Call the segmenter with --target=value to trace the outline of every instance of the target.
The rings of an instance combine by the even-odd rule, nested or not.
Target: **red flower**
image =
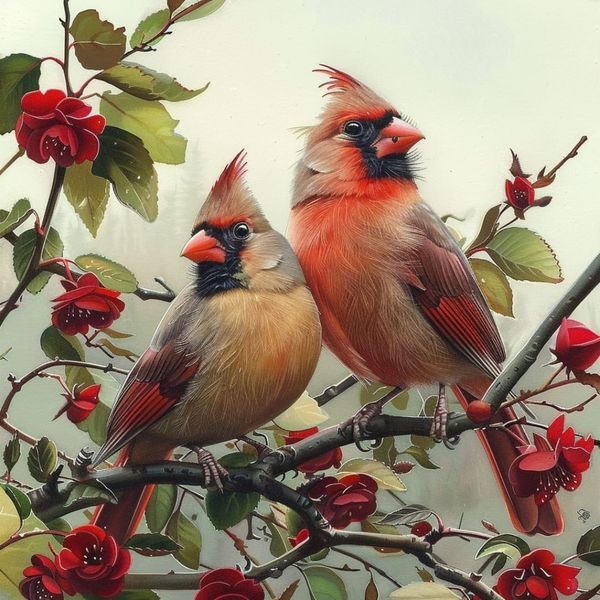
[[[288,537],[289,542],[292,547],[294,547],[309,539],[310,535],[308,529],[304,528],[300,529],[295,537]]]
[[[339,468],[342,460],[342,450],[338,447],[324,453],[303,463],[296,468],[306,474],[312,474],[319,471],[323,471],[329,468],[334,467]],[[311,436],[319,431],[318,426],[304,430],[291,432],[284,438],[286,444],[291,444]]]
[[[506,180],[505,185],[505,190],[507,203],[514,208],[521,211],[534,203],[535,191],[531,183],[524,177],[516,176],[514,181]]]
[[[238,570],[231,568],[221,568],[211,570],[204,574],[200,581],[199,590],[195,596],[194,600],[264,600],[264,592],[261,586],[252,579],[248,579]]]
[[[312,499],[325,518],[334,528],[343,529],[353,522],[360,522],[375,511],[376,507],[375,493],[377,489],[377,484],[370,476],[362,474],[351,474],[338,479],[331,476],[325,477],[311,486],[308,491],[308,495]]]
[[[63,547],[56,557],[56,564],[60,576],[66,579],[78,593],[91,593],[104,597],[113,597],[123,589],[124,577],[128,570],[131,562],[129,551],[120,548],[115,539],[103,529],[94,525],[84,525],[74,529],[64,538]]]
[[[61,167],[71,166],[74,162],[79,164],[87,160],[93,160],[97,157],[99,149],[98,135],[102,133],[105,125],[105,118],[100,115],[90,115],[92,108],[80,99],[67,96],[62,90],[51,89],[44,93],[39,90],[28,92],[21,99],[22,112],[18,119],[15,129],[17,141],[26,151],[28,157],[39,163],[46,163],[50,157]]]
[[[432,525],[426,521],[419,521],[412,526],[411,531],[412,534],[419,537],[423,537],[432,531]]]
[[[61,282],[66,291],[52,301],[58,303],[53,307],[52,320],[53,325],[69,336],[78,333],[86,334],[91,326],[97,329],[103,329],[109,327],[118,318],[125,307],[124,302],[119,299],[120,293],[104,287],[93,273],[85,273],[75,282],[65,279]]]
[[[555,355],[559,361],[563,363],[569,370],[576,371],[584,371],[593,365],[600,356],[600,336],[576,320],[563,318],[556,340],[556,348],[551,350]]]
[[[571,595],[576,592],[578,586],[577,575],[581,569],[575,567],[554,563],[555,558],[553,553],[546,549],[537,549],[520,558],[515,569],[507,570],[501,574],[495,588],[500,595],[507,600],[558,600],[557,591],[565,595]]]
[[[63,600],[63,590],[71,596],[76,592],[69,583],[61,578],[53,561],[49,558],[40,554],[34,554],[31,558],[32,566],[26,567],[23,572],[24,578],[20,584],[19,588],[23,596],[29,600]]]
[[[66,404],[62,407],[54,418],[56,418],[66,412],[69,420],[76,424],[81,422],[86,419],[95,408],[99,402],[99,392],[101,388],[101,384],[95,384],[83,388],[80,386],[75,386],[72,395],[63,394],[67,400]]]
[[[569,491],[577,490],[582,480],[582,473],[590,467],[590,456],[594,446],[594,440],[590,437],[576,439],[573,428],[564,429],[566,415],[562,414],[553,421],[547,431],[546,438],[534,433],[534,444],[519,448],[522,454],[514,460],[510,467],[509,478],[516,494],[521,497],[534,495],[536,504],[543,505],[554,497],[561,487]]]

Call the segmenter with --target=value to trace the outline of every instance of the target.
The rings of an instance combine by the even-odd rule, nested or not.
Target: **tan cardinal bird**
[[[186,446],[196,451],[209,481],[221,486],[222,470],[204,446],[240,437],[283,412],[302,394],[315,368],[321,348],[321,333],[318,312],[298,262],[287,240],[271,227],[243,180],[245,162],[241,152],[224,170],[202,206],[182,255],[194,263],[194,279],[174,300],[159,325],[148,348],[138,360],[122,386],[110,414],[106,441],[95,457],[93,465],[97,465],[120,450],[117,465],[154,463],[170,458],[175,447]],[[135,532],[151,493],[152,486],[125,491],[116,505],[106,504],[97,510],[93,522],[105,528],[121,542]]]
[[[310,130],[304,154],[297,168],[289,235],[321,314],[324,342],[358,378],[401,388],[422,384],[440,383],[440,395],[431,435],[444,439],[447,414],[444,385],[450,384],[463,405],[482,397],[506,356],[500,335],[466,258],[448,230],[419,195],[414,176],[414,159],[409,151],[424,135],[385,100],[348,74],[323,65],[329,101],[317,125]],[[538,507],[533,497],[517,498],[508,479],[509,466],[520,453],[513,435],[489,429],[480,434],[515,527],[521,532],[556,534],[564,527],[555,499]],[[356,415],[353,421],[356,438],[372,416],[379,413],[389,395]],[[505,410],[500,416],[504,421],[515,418],[513,410]],[[510,429],[525,441],[527,436],[519,425]]]

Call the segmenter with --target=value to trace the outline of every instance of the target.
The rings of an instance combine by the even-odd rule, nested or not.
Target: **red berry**
[[[475,423],[481,423],[485,422],[489,420],[492,414],[491,406],[487,403],[480,400],[475,400],[468,405],[466,412],[467,415],[470,420]]]
[[[425,521],[421,521],[414,524],[411,529],[411,533],[416,536],[421,537],[425,536],[433,530],[432,526],[429,522]]]
[[[396,474],[404,474],[410,472],[414,466],[413,462],[407,461],[398,461],[400,462],[394,464],[392,468]]]

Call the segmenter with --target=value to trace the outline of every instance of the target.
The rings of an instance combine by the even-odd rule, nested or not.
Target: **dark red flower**
[[[294,547],[309,539],[310,535],[308,529],[304,528],[300,529],[295,537],[288,537],[289,542],[292,547]]]
[[[63,540],[63,547],[56,557],[56,564],[60,576],[67,580],[77,592],[86,593],[91,593],[104,597],[112,597],[116,595],[123,589],[124,577],[128,570],[131,562],[130,552],[120,548],[115,539],[103,529],[94,525],[83,525],[72,530]]]
[[[351,474],[338,479],[331,476],[325,477],[313,484],[308,490],[308,494],[325,518],[334,528],[343,529],[353,522],[360,522],[376,510],[376,498],[377,484],[373,478],[363,474]]]
[[[521,211],[534,203],[535,195],[535,190],[530,182],[524,177],[516,176],[514,181],[506,180],[505,185],[505,190],[507,203],[514,208]]]
[[[247,578],[238,570],[231,568],[220,568],[211,570],[204,574],[200,581],[199,590],[196,594],[194,600],[264,600],[264,589],[252,579]]]
[[[79,164],[87,160],[93,161],[97,157],[99,149],[99,136],[105,128],[105,118],[100,115],[90,115],[92,107],[78,98],[68,97],[62,90],[50,89],[44,93],[39,90],[28,92],[21,99],[22,112],[17,121],[15,129],[17,141],[26,151],[28,157],[39,163],[46,163],[50,157],[59,165],[63,167],[71,166],[74,162]]]
[[[66,412],[68,419],[72,422],[77,424],[85,420],[96,407],[99,402],[99,392],[101,388],[101,384],[96,384],[85,387],[80,385],[74,387],[72,395],[63,394],[67,400],[66,404],[62,407],[54,418],[56,418]]]
[[[522,454],[514,460],[510,467],[509,478],[516,494],[521,497],[534,496],[536,504],[543,505],[554,497],[561,487],[569,491],[577,490],[582,480],[582,474],[590,467],[590,456],[594,446],[594,441],[590,436],[576,439],[575,433],[572,427],[564,429],[566,415],[562,414],[552,422],[547,431],[546,438],[534,433],[534,444],[519,448]]]
[[[553,553],[546,549],[537,549],[520,558],[515,569],[510,569],[500,574],[495,590],[506,600],[558,600],[557,592],[566,595],[571,595],[576,592],[578,586],[577,575],[581,569],[575,567],[554,563],[555,558]]]
[[[323,471],[329,468],[334,467],[339,468],[342,460],[342,450],[338,447],[324,453],[299,465],[297,469],[306,474],[312,474],[319,471]],[[318,426],[304,430],[291,432],[284,438],[286,444],[291,444],[311,436],[319,431]]]
[[[23,596],[29,600],[63,600],[63,592],[73,595],[75,591],[68,581],[61,578],[53,561],[49,558],[40,554],[34,554],[31,558],[32,565],[25,568],[23,574],[25,578],[20,583],[19,588]]]
[[[55,298],[52,316],[53,325],[69,336],[78,333],[86,334],[91,326],[97,329],[103,329],[109,327],[125,308],[124,302],[118,298],[121,293],[104,287],[93,273],[85,273],[75,282],[65,279],[61,282],[66,292]]]
[[[569,370],[576,371],[584,371],[593,365],[600,356],[600,336],[576,320],[563,318],[556,340],[556,348],[551,350],[555,355],[559,361],[563,363]]]
[[[429,522],[425,521],[420,521],[416,523],[411,527],[411,533],[416,536],[421,537],[426,535],[432,531],[432,526]]]

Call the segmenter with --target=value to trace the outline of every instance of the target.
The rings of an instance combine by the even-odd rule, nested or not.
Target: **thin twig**
[[[19,147],[19,148],[15,154],[0,168],[0,175],[1,175],[17,160],[25,153],[25,149],[21,147]]]

